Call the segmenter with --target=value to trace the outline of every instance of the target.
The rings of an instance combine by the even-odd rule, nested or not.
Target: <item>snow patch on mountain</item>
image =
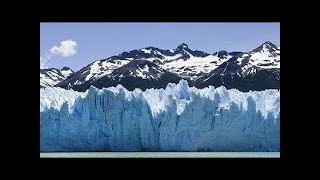
[[[224,62],[228,60],[231,56],[228,56],[228,57],[224,59],[220,59],[219,57],[212,55],[211,55],[204,57],[196,57],[190,54],[190,58],[187,60],[182,59],[178,59],[173,61],[167,61],[165,64],[161,65],[162,68],[179,75],[182,77],[190,77],[195,78],[199,77],[197,75],[201,73],[208,73],[216,68]]]
[[[149,50],[144,48],[140,50],[143,51],[145,53],[151,54],[149,53],[151,53],[151,49],[149,49]]]
[[[68,77],[69,76],[73,73],[74,73],[71,69],[63,70],[62,68],[61,72],[64,77]]]
[[[90,67],[89,73],[86,77],[85,81],[94,80],[98,79],[102,77],[110,74],[116,69],[130,62],[129,60],[120,60],[104,61],[98,60],[100,61],[95,61]]]
[[[139,67],[136,71],[137,73],[137,77],[141,77],[143,79],[148,79],[146,78],[150,77],[145,74],[149,72],[149,67],[150,66],[146,65],[142,68]]]

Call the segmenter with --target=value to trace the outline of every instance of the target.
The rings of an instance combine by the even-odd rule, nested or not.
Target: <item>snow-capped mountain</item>
[[[92,85],[98,88],[108,87],[113,86],[118,86],[116,85],[121,84],[129,90],[133,90],[137,88],[144,90],[151,87],[156,88],[161,88],[166,86],[170,82],[175,82],[175,83],[179,82],[182,78],[178,76],[163,69],[154,63],[150,61],[144,60],[134,60],[118,68],[113,70],[110,74],[104,74],[104,76],[95,76],[98,78],[93,78],[81,84],[74,83],[79,80],[74,76],[56,85],[59,87],[62,87],[68,89],[71,87],[75,90],[80,91],[84,91],[88,89]]]
[[[280,90],[253,91],[244,93],[234,89],[227,90],[224,86],[216,88],[211,86],[206,88],[200,89],[189,87],[187,81],[182,80],[177,84],[168,83],[165,89],[148,89],[144,91],[139,90],[129,91],[121,85],[104,89],[98,89],[92,86],[85,92],[78,92],[55,87],[50,87],[40,90],[40,152],[65,151],[252,151],[264,152],[269,151],[280,152]]]
[[[213,55],[200,51],[194,51],[188,48],[188,44],[183,43],[176,48],[169,50],[164,50],[157,48],[153,47],[149,47],[133,50],[128,52],[124,52],[116,56],[112,56],[106,59],[98,60],[88,65],[80,70],[74,74],[75,81],[70,81],[70,87],[77,85],[85,84],[88,82],[92,82],[97,80],[112,73],[116,69],[122,66],[127,64],[131,61],[136,60],[144,60],[152,62],[164,69],[179,76],[187,79],[191,79],[196,78],[202,74],[210,72],[213,69],[227,60],[228,56],[223,56],[217,53]]]
[[[47,86],[51,86],[51,87],[64,80],[72,74],[74,73],[71,69],[67,67],[63,67],[62,69],[51,68],[45,69],[40,69],[40,88],[47,87]]]
[[[217,87],[223,85],[229,88],[236,88],[242,91],[256,90],[273,89],[280,89],[280,48],[271,43],[267,41],[257,48],[247,53],[240,53],[232,57],[227,61],[222,64],[218,67],[213,70],[209,73],[198,79],[195,83],[195,87],[204,87],[212,85]]]
[[[156,80],[161,85],[156,87],[165,89],[167,81],[176,83],[178,79],[186,79],[190,84],[200,88],[210,85],[219,86],[223,85],[229,88],[237,88],[245,91],[280,87],[280,48],[268,41],[260,46],[249,52],[233,52],[219,51],[212,54],[196,50],[191,50],[187,44],[183,43],[174,49],[164,50],[157,48],[151,46],[122,53],[116,56],[112,56],[106,59],[98,60],[88,65],[75,73],[70,77],[55,86],[66,88],[72,88],[80,91],[84,91],[92,85],[96,85],[99,87],[108,87],[115,83],[123,84],[128,90],[132,90],[135,88],[152,88],[153,83],[146,83],[149,81],[153,82]],[[159,79],[155,79],[157,73],[148,66],[150,65],[161,72],[165,71],[169,78],[174,75],[176,77],[171,80],[166,78],[165,82],[160,81],[164,78]],[[137,86],[129,85],[124,85],[130,78],[143,82],[143,85],[138,83]],[[153,63],[147,66],[138,66],[139,62],[147,62]],[[242,80],[233,82],[234,77]],[[261,80],[269,82],[255,82]],[[133,66],[138,68],[132,70]],[[255,86],[256,83],[263,84]]]

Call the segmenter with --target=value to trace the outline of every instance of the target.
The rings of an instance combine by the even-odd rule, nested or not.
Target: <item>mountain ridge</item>
[[[85,91],[89,86],[94,84],[102,79],[106,81],[103,86],[99,83],[99,87],[109,87],[116,82],[120,84],[128,84],[124,87],[128,89],[141,88],[164,87],[166,82],[176,83],[178,79],[184,79],[196,87],[205,87],[210,85],[219,86],[223,85],[229,88],[236,88],[243,91],[269,89],[280,89],[280,48],[269,41],[266,41],[256,48],[248,52],[243,52],[235,51],[229,52],[222,50],[211,54],[201,51],[189,49],[189,46],[185,43],[181,43],[177,48],[173,49],[165,50],[151,46],[126,52],[104,59],[94,61],[55,85],[66,89],[73,88],[80,91]],[[164,82],[156,81],[162,86],[156,86],[155,83],[149,83],[155,80],[151,77],[156,76],[157,72],[146,72],[149,78],[144,79],[144,76],[134,77],[139,69],[135,69],[131,77],[128,76],[129,68],[126,73],[126,65],[137,65],[132,61],[137,61],[145,63],[150,62],[150,67],[155,67],[160,71],[167,74],[168,78]],[[132,81],[140,81],[142,78],[144,83],[150,86],[141,84],[135,87],[129,83],[129,79]],[[262,84],[258,81],[266,81],[265,85],[259,85],[255,86],[255,84]],[[118,72],[116,77],[114,72]],[[233,82],[237,79],[238,83]],[[121,74],[118,73],[122,69]],[[112,75],[114,79],[111,79]],[[114,83],[110,83],[112,80]]]
[[[60,69],[54,68],[48,68],[40,69],[40,88],[43,88],[49,86],[53,86],[64,80],[68,77],[72,75],[74,72],[71,68],[67,67],[64,67]]]

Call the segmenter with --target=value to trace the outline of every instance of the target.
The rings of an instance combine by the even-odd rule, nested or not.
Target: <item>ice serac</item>
[[[92,86],[85,92],[79,92],[62,89],[57,87],[41,89],[40,100],[40,152],[64,151],[280,151],[280,90],[251,91],[244,93],[234,89],[227,90],[224,86],[216,88],[212,86],[201,89],[189,87],[187,81],[182,80],[177,84],[169,83],[165,89],[153,89],[128,91],[121,85],[114,87],[99,89]]]

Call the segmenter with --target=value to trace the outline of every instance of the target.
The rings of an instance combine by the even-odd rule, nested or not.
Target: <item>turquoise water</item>
[[[280,152],[82,152],[80,153],[40,153],[40,158],[280,158]]]

